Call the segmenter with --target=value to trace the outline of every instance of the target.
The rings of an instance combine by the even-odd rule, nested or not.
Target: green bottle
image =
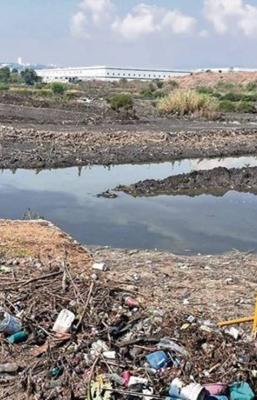
[[[28,336],[29,336],[27,332],[25,331],[22,331],[18,332],[8,337],[7,339],[9,343],[14,344],[22,342],[27,340]]]

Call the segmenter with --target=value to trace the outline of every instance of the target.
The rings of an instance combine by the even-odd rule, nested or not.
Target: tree
[[[55,82],[54,83],[53,82],[51,86],[52,92],[56,95],[63,95],[66,89],[65,85],[59,82]]]
[[[2,67],[4,68],[0,68],[0,82],[8,83],[10,80],[10,69],[7,67]]]
[[[41,79],[33,69],[27,68],[23,71],[21,71],[21,76],[24,82],[28,85],[32,86],[36,83],[41,81]]]

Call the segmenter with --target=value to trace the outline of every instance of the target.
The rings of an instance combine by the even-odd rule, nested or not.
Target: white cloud
[[[75,37],[87,37],[89,36],[86,30],[86,25],[87,19],[85,15],[82,11],[78,11],[77,13],[72,16],[71,23],[71,27],[70,27],[72,35]]]
[[[196,20],[192,17],[182,14],[180,11],[176,10],[171,10],[173,11],[168,11],[164,17],[162,23],[163,26],[166,26],[171,29],[173,33],[180,34],[182,34],[192,32],[196,25]]]
[[[91,16],[95,24],[96,23],[97,24],[107,19],[110,15],[113,5],[111,0],[82,0],[79,7],[87,13],[91,14]]]
[[[246,36],[250,37],[253,36],[257,36],[257,7],[251,5],[247,3],[243,0],[204,0],[204,15],[212,24],[217,33],[222,34],[230,33],[234,33],[239,31]]]
[[[123,18],[117,17],[112,25],[112,30],[125,38],[131,40],[154,33],[166,30],[178,34],[183,34],[191,32],[196,25],[196,20],[192,17],[183,14],[177,10],[171,10],[161,7],[149,5],[142,3],[135,7]]]
[[[79,10],[72,16],[71,21],[70,27],[71,33],[74,37],[80,37],[84,38],[86,37],[90,37],[89,30],[90,26],[95,25],[99,27],[110,18],[112,9],[113,9],[113,4],[111,0],[81,0],[79,4]]]

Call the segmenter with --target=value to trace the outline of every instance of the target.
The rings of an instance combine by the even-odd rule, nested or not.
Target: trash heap
[[[0,286],[1,298],[0,321],[1,341],[0,364],[0,399],[25,399],[52,400],[56,399],[91,400],[127,399],[131,400],[170,399],[196,400],[211,399],[251,400],[257,392],[257,351],[256,344],[241,328],[219,329],[211,322],[198,315],[183,315],[175,310],[167,312],[160,307],[156,308],[151,305],[151,299],[142,298],[139,293],[122,287],[117,283],[108,280],[108,273],[104,272],[104,264],[96,264],[93,271],[79,271],[62,261],[45,265],[29,258],[10,265],[3,259],[0,266]]]

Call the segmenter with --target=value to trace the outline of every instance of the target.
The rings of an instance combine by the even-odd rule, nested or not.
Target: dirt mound
[[[198,73],[193,73],[189,75],[180,78],[176,78],[181,88],[193,88],[201,86],[214,87],[220,82],[234,83],[239,85],[240,84],[246,84],[254,82],[257,82],[257,72],[229,72],[225,73],[211,72],[202,72]]]
[[[235,190],[240,192],[253,193],[257,194],[257,167],[251,167],[239,169],[234,168],[230,169],[223,167],[218,167],[210,170],[206,170],[194,171],[190,173],[171,176],[162,180],[149,179],[127,186],[121,185],[114,189],[120,191],[130,194],[135,197],[140,196],[155,196],[161,194],[183,195],[194,196],[203,194],[222,195],[231,190]]]

